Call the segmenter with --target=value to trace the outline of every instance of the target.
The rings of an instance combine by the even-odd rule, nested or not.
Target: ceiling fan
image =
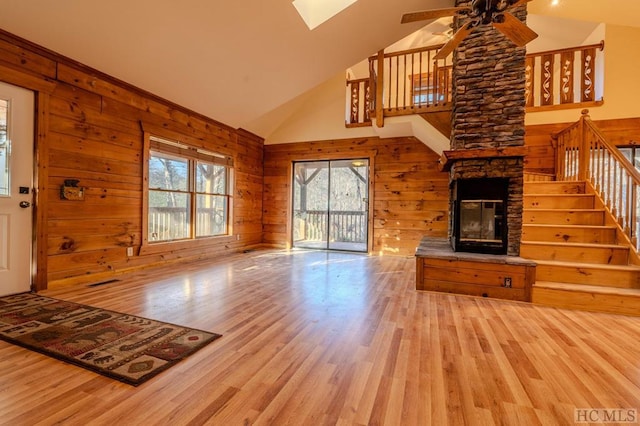
[[[434,59],[444,59],[477,27],[481,25],[492,25],[520,48],[539,36],[525,24],[508,11],[533,0],[472,0],[471,7],[456,7],[406,13],[402,17],[401,23],[406,23],[434,19],[461,14],[467,14],[470,20],[455,32],[449,41],[439,50]]]

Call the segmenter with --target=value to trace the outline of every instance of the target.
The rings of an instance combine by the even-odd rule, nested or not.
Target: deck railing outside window
[[[300,234],[295,236],[295,241],[327,241],[330,233],[331,241],[338,242],[343,242],[366,243],[367,227],[367,211],[332,211],[329,219],[327,211],[312,210],[302,211],[294,211],[294,219],[302,222],[303,226],[297,228],[301,230]]]

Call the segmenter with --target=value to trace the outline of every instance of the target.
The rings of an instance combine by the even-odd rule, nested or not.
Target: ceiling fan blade
[[[519,0],[513,4],[508,7],[512,8],[515,8],[531,1],[533,0]]]
[[[472,22],[468,22],[456,32],[452,37],[437,53],[434,57],[434,60],[444,59],[473,31]]]
[[[421,11],[403,14],[401,21],[402,24],[407,23],[425,20],[437,19],[439,18],[453,16],[457,13],[461,11],[468,11],[472,10],[468,7],[451,7],[453,8],[433,9],[434,10]]]
[[[538,37],[538,35],[521,21],[513,15],[507,12],[504,12],[494,18],[492,25],[518,46],[522,47],[531,41]]]

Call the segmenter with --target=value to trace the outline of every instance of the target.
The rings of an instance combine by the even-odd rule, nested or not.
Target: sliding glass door
[[[298,247],[366,252],[368,244],[368,184],[369,168],[368,159],[339,160],[306,162],[293,163],[293,246]]]

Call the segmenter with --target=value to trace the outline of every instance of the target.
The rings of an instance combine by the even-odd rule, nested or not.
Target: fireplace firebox
[[[454,181],[454,208],[452,245],[455,251],[491,254],[507,254],[507,222],[508,178],[479,178],[477,179],[458,179]]]

